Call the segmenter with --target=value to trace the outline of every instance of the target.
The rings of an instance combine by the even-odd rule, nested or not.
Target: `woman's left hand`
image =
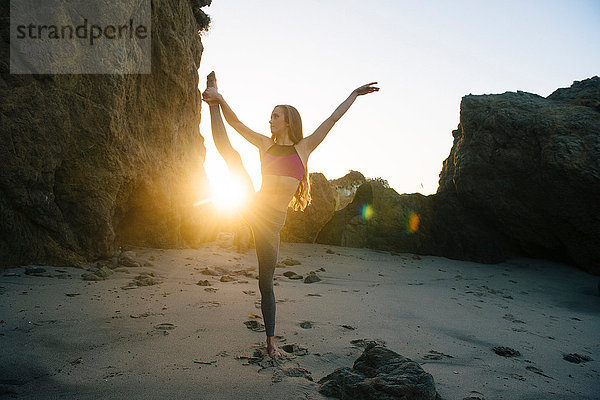
[[[212,87],[208,87],[202,94],[202,99],[210,105],[218,105],[220,100],[221,96],[216,89],[216,88]]]
[[[368,84],[361,86],[353,91],[355,93],[359,96],[374,92],[379,91],[379,87],[371,86],[377,84],[377,82],[373,82]]]

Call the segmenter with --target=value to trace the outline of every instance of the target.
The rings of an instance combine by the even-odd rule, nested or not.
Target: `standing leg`
[[[267,351],[270,356],[282,356],[275,344],[274,336],[276,307],[276,301],[274,293],[274,284],[273,279],[278,257],[280,241],[280,231],[285,220],[285,212],[278,212],[274,219],[272,215],[257,211],[252,228],[254,235],[257,255],[259,266],[259,287],[261,294],[261,309],[265,325],[267,340]]]
[[[274,334],[276,306],[276,302],[274,294],[274,283],[273,279],[278,253],[278,243],[273,243],[271,238],[265,238],[263,234],[255,234],[255,239],[256,249],[259,267],[259,287],[261,294],[261,310],[263,314],[267,336],[273,336]]]

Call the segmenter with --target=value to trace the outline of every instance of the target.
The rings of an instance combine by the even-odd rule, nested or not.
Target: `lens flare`
[[[220,184],[212,186],[213,199],[213,203],[216,208],[222,211],[230,211],[238,209],[243,203],[245,199],[245,194],[243,186],[238,180],[230,178],[230,179],[220,182]]]
[[[361,213],[363,220],[368,221],[372,218],[374,213],[373,208],[370,204],[366,203],[368,204],[363,205],[361,212]]]
[[[414,233],[415,232],[419,229],[420,219],[419,215],[418,214],[413,212],[409,217],[408,224],[408,228],[410,233]]]
[[[222,212],[228,212],[240,209],[247,199],[247,195],[242,184],[237,180],[227,176],[222,176],[221,179],[211,181],[211,191],[212,195],[210,198],[204,199],[195,203],[194,206],[199,206],[208,203],[212,203],[216,210]]]

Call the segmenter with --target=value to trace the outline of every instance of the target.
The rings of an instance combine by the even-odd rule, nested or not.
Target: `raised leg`
[[[250,177],[243,165],[240,155],[232,146],[228,138],[224,123],[222,117],[219,104],[209,104],[213,140],[218,151],[225,161],[229,171],[233,178],[241,182],[248,200],[254,191],[254,188]],[[237,246],[238,253],[246,252],[248,248],[250,235],[248,226],[242,221],[238,221],[234,234],[234,241]],[[213,71],[207,77],[207,87],[216,87],[216,77]]]
[[[228,168],[233,177],[239,180],[244,185],[244,189],[250,193],[254,191],[251,179],[244,167],[239,153],[233,148],[228,138],[224,123],[222,117],[219,104],[209,104],[211,123],[211,127],[213,140],[218,151],[225,161]],[[213,71],[207,76],[207,87],[216,87],[216,78]]]

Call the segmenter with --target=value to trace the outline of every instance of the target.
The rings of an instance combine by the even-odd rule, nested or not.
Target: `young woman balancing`
[[[238,155],[229,142],[221,116],[220,108],[226,120],[234,129],[259,150],[261,163],[262,183],[260,190],[252,195],[248,206],[242,214],[250,226],[254,236],[259,268],[259,289],[261,293],[261,309],[265,324],[267,340],[267,351],[270,356],[281,356],[274,339],[276,302],[273,290],[273,278],[278,254],[280,239],[280,232],[285,222],[288,206],[296,210],[304,210],[310,201],[310,187],[308,177],[307,162],[310,155],[323,140],[334,125],[350,107],[358,96],[378,91],[375,82],[364,85],[354,90],[318,128],[309,136],[303,137],[301,118],[297,110],[290,105],[277,105],[271,113],[270,123],[271,137],[265,136],[250,129],[239,120],[217,89],[214,71],[207,78],[207,88],[202,97],[210,106],[211,124],[214,141],[218,151],[225,160],[231,173],[237,178],[242,180],[248,192],[252,191],[252,183]]]

